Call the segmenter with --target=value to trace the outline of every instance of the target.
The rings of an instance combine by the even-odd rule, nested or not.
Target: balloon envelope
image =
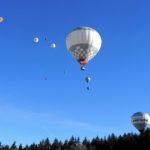
[[[132,122],[132,123],[135,127],[136,128],[141,132],[145,131],[145,130],[148,126],[150,123],[150,118],[149,114],[142,112],[136,112],[138,113],[134,113],[131,118]]]
[[[99,33],[95,30],[89,27],[80,27],[73,30],[67,35],[66,42],[67,48],[69,51],[75,58],[80,64],[82,66],[86,65],[99,51],[101,47],[102,41]]]

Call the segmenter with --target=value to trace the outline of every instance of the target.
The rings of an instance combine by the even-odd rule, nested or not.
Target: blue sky
[[[150,72],[149,68],[150,64],[150,47],[149,43],[150,31],[149,9],[150,1],[134,0],[113,0],[43,0],[1,0],[0,16],[3,16],[4,22],[0,24],[0,121],[0,141],[5,144],[10,144],[15,141],[19,144],[27,144],[36,143],[47,137],[52,141],[55,137],[61,140],[68,139],[73,135],[78,136],[82,139],[85,137],[91,139],[97,135],[101,137],[107,136],[112,133],[119,135],[128,132],[138,132],[131,124],[130,118],[133,113],[139,111],[143,111],[149,113],[150,97],[149,91],[150,87]],[[85,72],[81,72],[79,65],[70,54],[66,47],[66,35],[73,29],[80,26],[88,26],[97,30],[100,34],[102,38],[102,46],[100,51],[95,58],[87,64]],[[87,75],[91,75],[90,91],[86,91],[86,84],[84,79]],[[57,44],[57,49],[51,49],[49,44],[53,42]],[[40,41],[37,45],[33,41],[33,37],[39,37]],[[47,41],[43,41],[46,36]],[[45,75],[48,79],[44,80]]]

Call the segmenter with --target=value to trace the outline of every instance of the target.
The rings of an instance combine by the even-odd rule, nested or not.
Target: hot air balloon
[[[144,132],[150,123],[150,118],[149,114],[142,112],[136,112],[138,113],[134,113],[131,118],[133,126],[136,128],[142,133]]]
[[[35,43],[38,43],[39,42],[39,38],[37,37],[35,37],[34,40]]]
[[[89,27],[78,27],[70,32],[67,36],[66,41],[67,48],[70,52],[75,58],[79,63],[81,67],[81,70],[83,70],[85,69],[85,65],[98,53],[101,47],[102,42],[100,34],[95,30]]]
[[[4,18],[0,16],[0,23],[2,23],[4,19],[2,19]]]
[[[89,84],[90,80],[91,82],[91,77],[89,76],[88,75],[85,79],[85,80],[87,83],[88,84]],[[87,88],[85,89],[89,90],[90,89],[89,86],[87,86]]]
[[[56,48],[56,44],[55,43],[51,43],[50,47],[52,48]]]
[[[88,85],[86,89],[89,91],[90,89]]]
[[[91,80],[91,77],[89,76],[88,75],[85,79],[85,80],[88,84]]]
[[[49,79],[45,76],[44,79],[45,80]]]

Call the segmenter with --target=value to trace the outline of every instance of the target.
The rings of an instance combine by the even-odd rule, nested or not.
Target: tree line
[[[21,144],[18,146],[16,146],[16,142],[12,142],[14,143],[11,145],[3,145],[0,141],[0,150],[131,150],[129,149],[136,150],[150,150],[150,129],[147,129],[144,133],[137,135],[139,134],[128,133],[122,134],[124,135],[117,136],[114,134],[109,135],[108,137],[102,138],[96,137],[91,140],[89,140],[86,138],[84,138],[81,142],[79,137],[77,137],[77,138],[73,136],[68,140],[66,140],[63,142],[57,139],[53,139],[55,140],[51,143],[49,139],[47,137],[46,139],[41,141],[37,144],[34,143],[30,145],[22,146]]]

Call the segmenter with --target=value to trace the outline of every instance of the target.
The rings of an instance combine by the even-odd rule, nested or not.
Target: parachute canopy
[[[0,23],[3,22],[4,19],[2,19],[4,18],[0,16]]]
[[[132,123],[135,127],[136,128],[141,132],[144,132],[146,128],[147,128],[150,123],[150,118],[149,114],[142,112],[136,112],[138,113],[134,113],[131,118],[132,122]]]
[[[34,40],[35,43],[38,43],[39,42],[39,38],[37,37],[35,37]]]
[[[75,58],[79,63],[81,66],[85,66],[99,51],[101,47],[102,41],[99,33],[95,30],[89,27],[78,27],[70,32],[67,36],[66,41],[67,48],[70,52]]]

